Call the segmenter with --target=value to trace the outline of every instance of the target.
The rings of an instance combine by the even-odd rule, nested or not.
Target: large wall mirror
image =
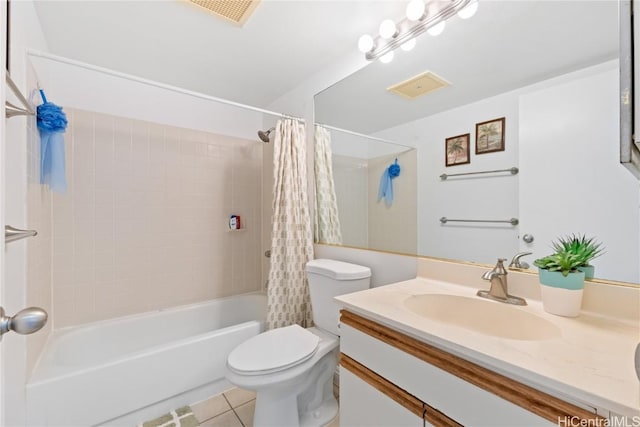
[[[620,112],[619,3],[615,1],[498,1],[484,0],[473,19],[449,18],[445,31],[435,38],[425,34],[417,38],[417,46],[410,52],[397,50],[391,63],[375,61],[315,96],[315,121],[330,134],[335,189],[341,241],[326,241],[318,234],[317,242],[329,243],[490,264],[520,252],[532,252],[527,262],[550,253],[553,239],[575,233],[596,237],[606,248],[606,253],[594,261],[597,278],[633,283],[640,283],[640,181],[620,163]],[[412,99],[397,95],[386,89],[426,72],[436,74],[447,86]],[[401,174],[392,179],[393,201],[378,197],[385,173],[397,159]],[[390,150],[367,149],[368,144]]]

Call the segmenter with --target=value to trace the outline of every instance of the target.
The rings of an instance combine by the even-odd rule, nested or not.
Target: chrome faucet
[[[527,269],[529,268],[529,264],[525,262],[521,262],[520,259],[521,258],[527,255],[531,255],[533,253],[531,252],[522,252],[515,254],[509,265],[510,270],[511,269]]]
[[[503,264],[507,259],[499,259],[493,269],[484,273],[481,277],[485,280],[490,281],[490,287],[489,291],[481,290],[477,292],[477,296],[505,303],[517,305],[527,305],[526,301],[522,298],[514,296],[508,294],[507,272]]]

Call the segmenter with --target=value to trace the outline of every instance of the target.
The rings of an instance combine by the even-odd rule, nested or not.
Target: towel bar
[[[23,107],[16,106],[16,105],[8,101],[5,101],[6,110],[5,111],[5,117],[9,118],[22,115],[28,116],[35,115],[34,111],[27,100],[20,91],[16,85],[13,81],[8,73],[6,73],[6,81],[7,85],[18,99],[23,105]]]
[[[512,175],[518,174],[519,170],[517,167],[511,167],[513,168],[496,170],[483,171],[463,173],[451,174],[445,174],[439,175],[440,179],[445,180],[449,177],[458,176],[469,175],[473,175],[493,173],[504,172],[508,172]]]
[[[7,243],[23,239],[29,237],[36,236],[38,231],[34,230],[23,230],[15,228],[9,225],[5,225],[5,243]]]
[[[512,218],[507,220],[485,220],[463,219],[449,219],[445,217],[443,217],[439,219],[441,223],[444,224],[448,222],[468,222],[491,223],[509,223],[514,226],[518,225],[520,221],[516,218]]]

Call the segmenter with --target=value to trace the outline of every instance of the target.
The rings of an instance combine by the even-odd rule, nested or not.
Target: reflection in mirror
[[[316,203],[316,242],[328,243],[413,254],[417,252],[416,189],[416,149],[395,142],[371,137],[329,126],[316,125],[315,141]],[[327,156],[332,169],[338,220],[329,220],[333,208],[331,203],[327,203],[326,176],[319,160],[326,156],[318,153],[325,153],[330,150],[331,154]],[[396,177],[388,177],[390,165],[398,165]],[[341,240],[336,239],[337,234],[331,226],[338,224]]]
[[[534,252],[527,262],[550,253],[552,240],[573,233],[592,235],[606,246],[606,254],[595,260],[596,277],[634,283],[640,282],[640,183],[620,164],[618,2],[612,1],[483,1],[472,20],[449,19],[444,33],[437,37],[422,36],[413,52],[396,52],[394,61],[386,65],[376,61],[315,96],[316,121],[373,137],[394,141],[416,149],[402,154],[415,155],[416,197],[382,221],[372,225],[371,206],[361,208],[355,225],[340,224],[345,245],[492,264],[497,257],[508,258],[521,251]],[[450,85],[411,100],[390,93],[385,89],[430,70]],[[335,173],[336,194],[351,192],[348,197],[338,197],[339,213],[356,211],[349,204],[366,194],[371,205],[371,188],[347,190],[356,179],[341,180]],[[457,159],[448,162],[445,140],[469,133],[469,148],[454,148]],[[414,236],[402,236],[378,230],[400,226],[411,214],[417,218]],[[384,236],[350,241],[349,232],[366,223],[368,232]],[[518,219],[518,223],[440,222],[441,217],[475,220],[503,220]],[[338,142],[333,131],[334,170],[341,160],[334,155],[352,146],[350,141]],[[505,118],[501,134],[497,128],[484,137],[482,123]],[[518,175],[507,172],[453,176],[443,180],[439,176],[508,169],[518,167]],[[459,160],[468,155],[468,163]],[[355,159],[349,168],[356,169]]]

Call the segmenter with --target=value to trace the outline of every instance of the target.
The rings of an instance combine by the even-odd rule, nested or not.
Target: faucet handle
[[[531,255],[533,253],[531,252],[520,252],[522,253],[517,253],[512,259],[509,265],[509,268],[524,269],[525,269],[529,268],[529,264],[525,262],[520,262],[520,258],[521,258],[527,255]]]
[[[498,258],[497,262],[493,270],[495,272],[499,274],[507,274],[507,272],[503,263],[508,260],[503,258]]]

